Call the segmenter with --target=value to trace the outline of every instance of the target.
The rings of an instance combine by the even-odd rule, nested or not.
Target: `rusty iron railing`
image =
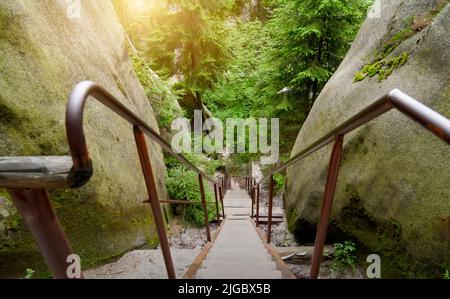
[[[246,181],[246,186],[247,190],[252,197],[252,202],[256,202],[256,224],[259,225],[260,215],[259,211],[260,201],[260,189],[263,182],[269,179],[268,227],[267,225],[267,242],[271,243],[272,212],[273,202],[274,174],[278,173],[309,156],[330,143],[333,143],[333,147],[330,160],[327,178],[319,221],[317,230],[310,274],[310,278],[314,279],[318,278],[328,227],[329,220],[343,152],[343,144],[345,135],[371,121],[381,115],[395,108],[410,118],[417,122],[450,145],[450,120],[397,89],[395,89],[375,102],[359,113],[349,119],[339,126],[298,153],[291,157],[288,161],[273,169],[261,180],[257,183],[253,184],[253,180],[247,176]]]
[[[19,212],[33,235],[48,266],[55,278],[67,278],[67,258],[73,252],[50,201],[47,189],[68,188],[76,188],[81,187],[87,183],[93,174],[93,169],[83,129],[83,114],[86,101],[91,97],[97,100],[131,124],[149,198],[145,203],[150,203],[154,217],[168,277],[175,280],[176,276],[160,204],[167,203],[181,203],[173,200],[159,200],[154,174],[145,136],[149,137],[160,145],[167,152],[173,156],[184,165],[198,174],[199,185],[206,229],[207,241],[211,243],[211,238],[204,186],[204,178],[214,186],[216,212],[218,216],[217,221],[220,222],[220,216],[225,217],[223,200],[224,184],[223,178],[217,181],[205,174],[182,155],[173,151],[169,143],[162,138],[159,134],[106,90],[93,82],[83,81],[76,86],[70,96],[66,114],[66,130],[71,157],[42,157],[0,158],[0,188],[6,188],[10,194]],[[219,210],[219,200],[222,206],[222,216]]]

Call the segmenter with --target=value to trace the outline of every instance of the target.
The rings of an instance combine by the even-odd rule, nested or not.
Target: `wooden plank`
[[[274,214],[273,213],[272,218],[284,218],[284,214]],[[261,214],[260,213],[259,218],[268,218],[268,215],[266,214]],[[257,216],[253,217],[254,218]]]
[[[197,272],[206,258],[213,244],[217,238],[226,221],[227,220],[223,220],[221,224],[217,230],[213,235],[212,238],[212,242],[208,242],[195,259],[183,276],[182,279],[195,279],[195,276]]]
[[[14,189],[25,188],[29,189],[34,188],[45,189],[68,188],[70,185],[70,176],[72,165],[72,158],[68,156],[55,156],[53,157],[0,157],[0,188],[5,188]]]
[[[279,224],[284,222],[284,220],[272,220],[272,224]],[[268,220],[267,219],[265,220],[260,219],[259,222],[259,224],[263,224],[264,225],[268,224]]]

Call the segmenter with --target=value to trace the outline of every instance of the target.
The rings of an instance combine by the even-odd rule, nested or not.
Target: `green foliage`
[[[341,61],[349,47],[365,15],[368,2],[363,0],[327,1],[283,0],[285,1],[263,1],[257,9],[267,13],[250,21],[234,20],[228,24],[229,32],[227,42],[233,53],[226,70],[212,90],[204,93],[204,100],[215,116],[223,120],[230,117],[239,118],[255,117],[280,118],[280,153],[289,153],[295,140],[291,137],[297,134],[319,92]]]
[[[374,64],[368,64],[363,67],[362,70],[356,73],[354,78],[354,82],[358,82],[364,80],[367,76],[372,77],[378,75],[378,80],[381,81],[388,78],[392,74],[394,70],[404,65],[408,61],[409,57],[409,53],[404,51],[401,55],[388,59],[382,59],[373,63]]]
[[[335,271],[341,271],[350,268],[354,270],[356,266],[356,256],[355,254],[356,250],[356,246],[354,242],[350,241],[346,241],[343,243],[335,243],[334,246],[335,251],[334,256],[331,267]]]
[[[224,25],[224,18],[231,9],[232,1],[207,0],[168,0],[158,16],[149,20],[152,29],[146,39],[146,55],[152,59],[153,67],[165,71],[169,76],[182,75],[182,80],[181,84],[187,92],[198,92],[211,87],[223,70],[229,52],[224,42],[226,31]]]
[[[288,0],[279,2],[273,13],[273,18],[267,23],[272,35],[269,57],[273,67],[271,84],[275,84],[275,90],[280,90],[287,85],[290,89],[289,94],[295,98],[299,99],[307,112],[308,112],[320,91],[339,65],[347,51],[358,29],[364,18],[371,1],[355,0]]]
[[[152,67],[162,77],[176,83],[173,87],[179,91],[190,110],[193,105],[204,110],[203,103],[218,119],[258,117],[280,119],[280,153],[288,153],[292,148],[294,139],[322,88],[339,65],[351,44],[371,2],[367,0],[265,0],[258,1],[244,0],[153,0],[153,12],[135,19],[126,27],[129,33]],[[173,113],[160,108],[162,117],[160,121],[166,126],[173,117]],[[250,155],[242,160],[256,160],[258,155]],[[153,88],[148,87],[149,93],[154,93]]]
[[[278,190],[282,190],[284,188],[286,181],[286,176],[284,174],[280,173],[275,173],[273,177],[275,184],[275,189]]]
[[[195,203],[194,205],[182,206],[175,206],[175,215],[184,212],[185,219],[198,226],[204,226],[205,222],[203,208],[201,202],[201,197],[198,176],[198,174],[191,170],[181,165],[172,165],[168,172],[168,176],[166,180],[166,186],[170,199],[179,200],[186,200]],[[215,200],[210,188],[208,182],[204,180],[205,194],[208,212],[208,219],[210,221],[216,218],[216,211]],[[174,162],[172,160],[169,165]]]
[[[298,210],[295,208],[288,210],[287,214],[288,226],[288,230],[293,233],[296,227],[297,221],[296,223],[298,216]]]
[[[415,35],[415,31],[411,29],[411,23],[407,28],[403,29],[397,33],[383,45],[382,54],[381,52],[382,57],[385,57],[391,53],[405,40]]]
[[[444,277],[442,278],[447,280],[450,279],[450,270],[446,269],[445,270],[442,277]]]
[[[26,269],[26,270],[25,274],[24,279],[32,279],[33,276],[35,272],[33,269]]]
[[[216,170],[222,166],[222,161],[220,160],[216,160],[208,157],[202,154],[186,153],[187,154],[183,154],[190,162],[203,171],[208,175],[212,176],[215,174]],[[178,161],[174,157],[170,156],[169,156],[165,159],[165,163],[168,168],[172,168],[177,166],[180,165]]]
[[[409,52],[404,52],[396,57],[390,58],[389,57],[401,44],[401,43],[415,35],[419,31],[431,24],[433,19],[439,14],[441,10],[447,6],[450,1],[448,0],[441,0],[436,3],[430,11],[425,12],[419,16],[409,16],[403,20],[403,28],[394,34],[386,41],[382,44],[381,49],[377,50],[375,56],[372,61],[361,68],[361,70],[356,73],[353,81],[358,82],[363,80],[368,77],[373,77],[378,74],[378,80],[381,81],[388,78],[395,69],[404,65],[409,58]]]
[[[173,121],[177,118],[183,116],[183,112],[179,106],[177,100],[177,96],[168,86],[168,84],[161,80],[148,66],[144,58],[136,53],[130,57],[134,67],[135,72],[147,96],[151,103],[157,118],[158,123],[160,127],[170,128]]]

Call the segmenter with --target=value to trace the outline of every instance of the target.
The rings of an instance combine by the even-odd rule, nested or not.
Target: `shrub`
[[[275,190],[281,190],[283,189],[285,185],[286,179],[285,175],[284,175],[280,173],[275,173],[273,177],[275,185]]]
[[[170,198],[176,200],[186,200],[195,203],[195,204],[184,207],[180,205],[175,205],[175,214],[180,214],[180,210],[184,212],[184,215],[188,221],[198,226],[203,226],[205,225],[203,208],[202,208],[200,191],[198,177],[197,173],[181,165],[180,165],[169,168],[167,180],[166,179],[167,188]],[[208,217],[209,221],[210,221],[216,218],[216,211],[215,200],[208,183],[204,180],[206,203],[207,201]]]
[[[356,255],[355,257],[356,245],[351,241],[346,241],[343,243],[335,243],[334,246],[335,249],[334,258],[331,266],[334,271],[341,271],[350,268],[354,270],[356,266],[355,261],[356,263]]]
[[[443,279],[450,279],[450,270],[446,269],[445,270],[445,271],[443,275]]]

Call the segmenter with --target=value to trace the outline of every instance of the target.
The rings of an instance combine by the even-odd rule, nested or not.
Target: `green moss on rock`
[[[347,234],[365,245],[367,253],[379,254],[382,258],[382,278],[396,278],[400,277],[407,278],[424,278],[437,277],[441,267],[437,264],[431,264],[427,261],[412,258],[407,252],[407,244],[402,238],[402,228],[400,223],[395,220],[380,222],[364,208],[360,199],[356,193],[349,199],[349,203],[341,212],[339,218],[333,223]]]
[[[447,5],[450,1],[446,0],[440,0],[428,11],[418,16],[410,16],[402,21],[404,28],[395,33],[382,44],[381,50],[377,50],[375,56],[370,63],[363,66],[355,75],[353,79],[354,83],[362,81],[368,77],[373,77],[377,75],[378,80],[381,81],[387,79],[392,74],[394,70],[404,65],[407,61],[410,54],[408,50],[399,55],[394,57],[389,57],[403,42],[412,37],[418,32],[429,26],[432,22]]]
[[[330,221],[330,243],[333,229],[344,231],[343,235],[358,242],[358,248],[364,248],[364,254],[378,253],[382,259],[382,277],[387,278],[437,278],[442,276],[442,267],[450,263],[449,196],[449,155],[448,146],[399,112],[390,112],[361,128],[346,135],[343,156]],[[292,155],[296,153],[372,103],[376,99],[393,88],[400,89],[447,117],[450,110],[448,98],[450,89],[448,80],[450,71],[448,63],[450,39],[448,34],[450,9],[448,5],[423,32],[408,39],[410,30],[401,31],[415,20],[420,21],[423,11],[430,11],[438,1],[425,0],[421,1],[408,1],[386,2],[385,15],[378,20],[368,20],[363,26],[348,55],[316,101],[315,106],[301,130]],[[305,228],[314,227],[318,222],[329,160],[329,151],[323,150],[287,169],[287,185],[284,198],[287,207],[297,209],[299,214],[295,230],[305,235]],[[374,45],[378,45],[378,51],[383,54],[383,45],[392,38],[390,44],[384,48],[385,62],[406,52],[410,54],[402,72],[392,72],[387,83],[378,84],[377,80],[366,80],[363,85],[348,83],[348,78],[354,76],[354,70],[360,67],[357,61],[369,57],[369,63],[364,72],[357,74],[360,79],[369,77],[369,72],[375,78],[383,68],[371,58],[381,54],[374,54]],[[406,58],[397,58],[388,67],[400,66]],[[404,38],[407,39],[392,51],[391,47]],[[422,27],[419,21],[414,26]]]
[[[66,17],[64,7],[57,1],[24,1],[6,0],[0,2],[0,88],[0,156],[68,155],[69,151],[64,127],[65,111],[68,96],[77,82],[84,80],[93,80],[103,86],[154,128],[158,129],[152,109],[128,59],[122,29],[117,21],[111,2],[105,1],[84,3],[84,10],[90,12],[75,22]],[[78,190],[62,190],[51,192],[51,200],[75,252],[81,256],[83,269],[97,265],[142,245],[155,247],[158,242],[155,226],[150,208],[142,204],[147,195],[133,139],[131,126],[100,104],[89,101],[84,116],[84,126],[90,153],[94,166],[94,176],[85,188]],[[49,272],[30,233],[15,210],[11,208],[9,217],[0,218],[0,225],[6,233],[0,239],[0,278],[24,277],[25,269],[30,268],[36,271],[34,277],[49,278]],[[165,197],[165,168],[161,151],[157,145],[151,144],[149,151],[157,178],[157,185],[160,196]],[[0,196],[6,197],[6,192],[0,189]]]

